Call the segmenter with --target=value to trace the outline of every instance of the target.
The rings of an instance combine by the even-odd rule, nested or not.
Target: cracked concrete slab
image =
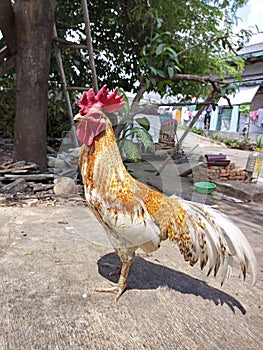
[[[258,203],[242,204],[231,204],[220,201],[219,208],[236,220],[253,246],[259,265],[259,275],[257,283],[253,288],[249,283],[250,275],[245,283],[239,277],[239,271],[235,265],[232,278],[221,288],[219,279],[209,277],[196,266],[192,268],[184,262],[176,246],[168,242],[164,242],[159,250],[150,255],[140,252],[134,262],[129,278],[129,288],[120,299],[117,305],[114,301],[114,295],[96,292],[95,287],[103,287],[117,277],[109,277],[109,270],[103,263],[118,264],[118,259],[109,245],[101,227],[87,208],[66,206],[21,208],[12,207],[0,208],[0,225],[1,229],[0,242],[1,251],[0,260],[0,348],[4,350],[45,349],[134,349],[230,349],[261,349],[263,341],[262,327],[263,287],[262,269],[263,265],[262,248],[263,206]]]

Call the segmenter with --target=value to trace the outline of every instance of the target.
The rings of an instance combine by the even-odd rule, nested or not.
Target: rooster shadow
[[[246,314],[246,310],[238,300],[228,294],[209,285],[205,282],[181,272],[169,268],[164,266],[147,261],[140,257],[136,256],[132,265],[128,279],[128,289],[137,289],[139,290],[156,289],[163,286],[183,294],[190,294],[210,300],[216,305],[221,305],[226,304],[235,314],[235,308],[239,309],[242,314]],[[116,283],[118,281],[119,275],[110,276],[110,271],[107,265],[120,266],[120,260],[116,253],[110,253],[105,255],[98,260],[98,270],[100,275],[112,282]]]

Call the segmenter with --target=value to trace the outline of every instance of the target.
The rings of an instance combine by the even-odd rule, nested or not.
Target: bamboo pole
[[[68,112],[68,116],[70,121],[71,126],[71,130],[74,147],[78,147],[79,145],[78,140],[76,135],[76,131],[73,118],[73,115],[71,103],[68,90],[67,88],[67,84],[63,65],[60,48],[56,42],[54,42],[54,50],[60,74],[62,83],[62,88],[65,98],[67,108]],[[55,24],[54,23],[53,29],[53,33],[54,37],[57,37],[57,32]]]

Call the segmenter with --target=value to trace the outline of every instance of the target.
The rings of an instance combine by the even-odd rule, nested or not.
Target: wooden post
[[[195,123],[198,119],[208,104],[208,103],[213,102],[213,100],[217,92],[216,90],[213,90],[209,95],[205,101],[203,106],[199,109],[197,113],[194,117],[189,124],[181,137],[171,152],[166,159],[163,164],[158,171],[159,176],[160,175],[162,171],[163,171],[167,164],[172,158],[179,150],[181,146],[183,141],[191,130]]]
[[[85,26],[86,41],[88,49],[89,58],[90,66],[92,73],[92,79],[94,92],[97,93],[98,91],[98,86],[96,70],[94,59],[93,50],[92,40],[90,26],[89,15],[88,11],[87,0],[80,0],[82,1],[83,15]]]

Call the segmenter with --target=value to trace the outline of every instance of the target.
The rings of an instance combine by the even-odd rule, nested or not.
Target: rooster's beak
[[[73,120],[76,121],[80,121],[84,118],[83,117],[81,114],[77,114],[77,116],[76,114]]]

